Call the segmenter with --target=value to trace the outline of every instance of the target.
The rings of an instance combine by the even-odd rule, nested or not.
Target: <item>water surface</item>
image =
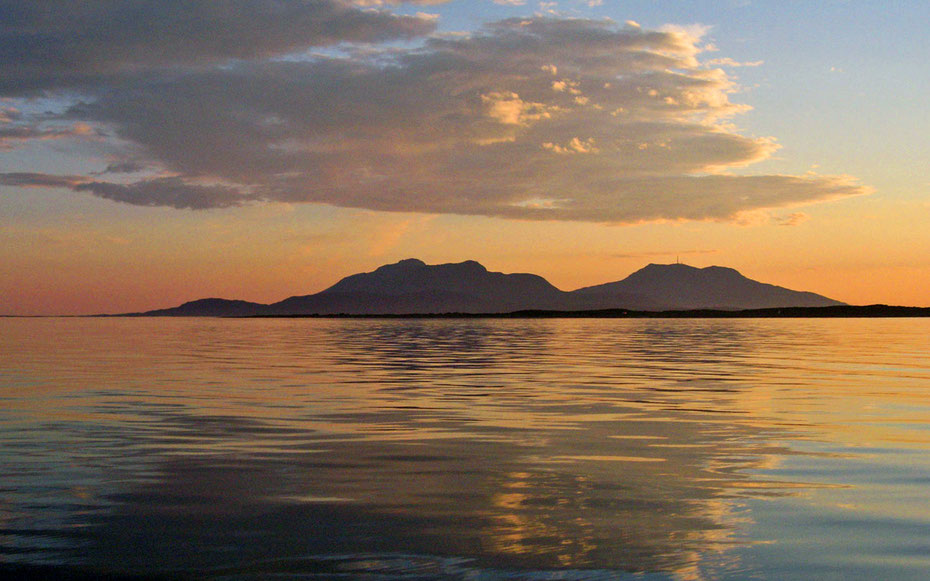
[[[930,572],[930,319],[436,320],[324,319],[320,320],[140,319],[0,319],[0,565],[113,574],[227,578],[458,579],[926,579]]]

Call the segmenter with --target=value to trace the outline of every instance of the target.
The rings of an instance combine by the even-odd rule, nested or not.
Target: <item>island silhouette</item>
[[[507,274],[489,271],[477,261],[430,265],[418,259],[407,259],[382,266],[373,271],[348,276],[319,293],[291,297],[272,304],[217,298],[198,299],[176,307],[116,316],[206,316],[229,317],[364,316],[497,316],[520,317],[575,316],[620,317],[688,317],[913,316],[925,316],[930,309],[881,305],[853,306],[812,292],[798,291],[749,279],[732,268],[717,266],[699,268],[683,264],[651,264],[618,281],[567,291],[560,290],[539,275],[524,273]]]

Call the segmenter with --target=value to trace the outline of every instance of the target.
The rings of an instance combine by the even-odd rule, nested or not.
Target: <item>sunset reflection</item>
[[[924,441],[906,423],[919,411],[874,397],[890,382],[908,387],[895,401],[918,401],[928,368],[910,366],[887,350],[883,369],[867,366],[855,377],[833,377],[833,359],[843,360],[854,337],[831,321],[773,329],[780,321],[257,321],[111,321],[104,325],[62,320],[6,334],[7,375],[22,374],[5,392],[4,491],[3,523],[5,546],[66,560],[78,557],[95,570],[145,571],[170,569],[240,571],[262,566],[266,546],[274,545],[276,559],[323,572],[334,563],[307,556],[341,555],[340,567],[352,567],[353,555],[419,555],[449,563],[465,557],[470,567],[523,570],[607,570],[662,573],[684,580],[713,578],[722,571],[740,571],[747,547],[766,547],[767,533],[757,533],[756,503],[829,492],[844,506],[856,507],[856,488],[827,474],[787,471],[790,466],[848,461],[851,446],[915,446]],[[25,530],[31,478],[13,475],[40,474],[60,510],[49,517],[65,535]],[[864,392],[896,421],[872,421],[858,409],[824,405],[823,394],[842,390],[852,403]],[[831,353],[789,369],[786,365],[808,342],[831,347]],[[31,344],[56,343],[48,358],[23,377]],[[98,347],[81,358],[73,356],[87,340]],[[150,333],[124,342],[125,330]],[[901,358],[911,357],[913,346],[900,347]],[[158,546],[158,551],[138,552],[138,546]],[[779,342],[776,357],[768,343]]]

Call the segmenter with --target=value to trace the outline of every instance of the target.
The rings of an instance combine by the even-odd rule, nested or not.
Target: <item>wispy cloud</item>
[[[92,136],[96,133],[90,125],[83,123],[78,123],[65,127],[44,128],[34,125],[18,125],[0,126],[0,151],[6,151],[19,148],[30,142],[36,141],[57,140],[69,138],[80,138]]]
[[[796,226],[809,220],[810,216],[803,212],[795,212],[777,219],[777,224],[781,226]]]
[[[271,58],[306,46],[410,37],[431,31],[435,23],[426,18],[404,17],[331,0],[304,2],[242,0],[267,26],[238,22],[247,32],[231,39],[230,14],[188,0],[202,20],[164,38],[155,32],[175,26],[176,12],[152,14],[151,30],[131,29],[116,1],[114,23],[125,26],[111,56],[98,54],[111,38],[97,38],[96,57],[82,57],[66,74],[49,64],[0,65],[0,91],[82,89],[83,97],[59,120],[106,128],[114,137],[110,148],[125,155],[110,167],[148,167],[161,176],[130,183],[111,183],[94,177],[55,186],[55,177],[33,175],[31,186],[65,187],[125,203],[198,209],[270,201],[319,203],[383,211],[467,214],[538,220],[570,220],[625,223],[653,220],[730,220],[747,211],[801,205],[869,192],[847,176],[734,175],[729,170],[767,159],[778,147],[774,139],[739,134],[729,121],[749,107],[729,100],[738,87],[725,71],[701,62],[703,27],[647,29],[631,24],[553,17],[504,20],[467,35],[430,36],[421,46],[286,59]],[[93,18],[84,12],[76,30],[93,29]],[[47,48],[54,53],[70,33],[60,32]],[[145,2],[146,11],[166,4]]]
[[[92,137],[97,133],[92,126],[86,123],[75,123],[68,125],[49,125],[39,122],[30,122],[24,118],[21,112],[13,107],[0,107],[0,151],[7,151],[19,148],[31,142],[73,138]]]
[[[204,185],[188,183],[176,177],[151,179],[126,184],[92,181],[76,184],[70,188],[78,192],[88,192],[105,199],[137,205],[152,206],[165,206],[180,209],[200,209],[238,206],[253,199],[239,188],[220,185]]]
[[[86,182],[86,178],[82,176],[68,175],[55,175],[31,172],[9,172],[5,173],[0,173],[0,185],[28,188],[62,188],[73,189]]]
[[[59,175],[25,172],[0,173],[0,185],[28,188],[63,188],[78,192],[89,192],[104,199],[144,206],[165,206],[180,209],[200,209],[238,206],[254,199],[236,188],[220,185],[204,185],[187,183],[175,177],[150,179],[127,184],[104,182],[77,175]]]
[[[746,61],[740,62],[728,57],[724,58],[712,59],[704,63],[709,66],[738,67],[758,67],[763,65],[764,61],[760,60],[756,61]]]

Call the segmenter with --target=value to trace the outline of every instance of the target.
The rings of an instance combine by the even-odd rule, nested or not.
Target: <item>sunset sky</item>
[[[67,0],[40,2],[0,0],[0,314],[85,314],[153,309],[211,296],[269,302],[322,290],[344,276],[414,256],[431,264],[475,259],[493,271],[538,273],[563,290],[618,280],[651,262],[730,266],[757,280],[859,304],[883,303],[930,306],[930,33],[930,1],[821,1],[463,0],[406,2],[386,0]]]

